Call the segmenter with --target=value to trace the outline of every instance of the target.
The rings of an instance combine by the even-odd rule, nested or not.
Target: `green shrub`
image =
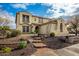
[[[0,30],[10,30],[10,27],[8,26],[0,26]]]
[[[10,27],[8,26],[3,26],[3,30],[10,30]]]
[[[53,31],[51,34],[50,32],[50,37],[55,37],[55,33]]]
[[[7,36],[8,37],[6,38],[15,37],[21,34],[22,33],[18,30],[8,30],[10,31],[6,31]]]
[[[40,31],[37,29],[36,28],[35,33],[38,33]]]
[[[6,38],[6,31],[4,30],[0,30],[0,35],[2,38],[2,39]]]
[[[22,33],[18,30],[12,30],[11,33],[11,37],[15,37],[21,34]]]
[[[2,51],[5,53],[10,53],[12,50],[12,48],[6,47],[1,49],[3,50]]]
[[[7,31],[11,30],[10,29],[9,26],[0,26],[0,35],[1,35],[5,38],[7,35]]]
[[[11,36],[11,31],[6,31],[7,37],[8,38],[12,37]]]
[[[2,28],[4,27],[0,26],[0,30],[2,30]]]
[[[39,27],[38,26],[36,27],[34,32],[38,34],[39,32]]]
[[[21,38],[19,42],[19,48],[22,49],[26,47],[27,45],[27,41],[25,41],[25,40]]]
[[[30,32],[27,34],[35,34],[35,32]]]

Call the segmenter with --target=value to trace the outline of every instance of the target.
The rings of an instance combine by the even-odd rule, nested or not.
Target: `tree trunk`
[[[77,29],[76,27],[75,36],[77,36]]]
[[[75,33],[75,36],[77,36],[77,33]]]

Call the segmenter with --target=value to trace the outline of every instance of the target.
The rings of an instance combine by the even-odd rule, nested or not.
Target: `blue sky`
[[[0,3],[0,17],[7,18],[13,21],[12,27],[15,28],[15,20],[16,12],[22,11],[26,11],[29,12],[34,15],[45,17],[49,18],[53,18],[64,17],[62,18],[66,19],[70,16],[77,15],[79,14],[79,3],[72,3],[74,4],[65,3],[67,4],[63,3],[65,4],[61,3]]]
[[[16,12],[21,11],[26,11],[32,13],[34,15],[40,16],[44,16],[45,17],[46,12],[49,7],[50,9],[50,6],[44,6],[40,3],[34,4],[35,3],[31,4],[33,3],[29,4],[16,4],[12,3],[14,4],[8,3],[10,4],[6,3],[2,3],[4,4],[0,4],[1,7],[2,5],[1,9],[2,8],[8,12],[13,14],[14,17],[16,14]]]

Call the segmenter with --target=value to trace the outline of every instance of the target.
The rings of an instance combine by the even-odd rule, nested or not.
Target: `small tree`
[[[6,35],[6,31],[10,29],[8,25],[11,21],[5,18],[1,18],[0,16],[0,34],[4,36],[3,37]]]
[[[67,26],[67,31],[70,33],[72,30],[71,26],[69,26],[68,28]]]
[[[78,16],[74,16],[76,17],[72,20],[75,20],[71,22],[72,28],[75,32],[76,37],[77,35],[77,29],[79,25],[79,21]]]
[[[10,30],[9,26],[0,26],[0,35],[4,37],[4,39],[7,31],[8,30]]]
[[[10,22],[13,22],[9,20],[10,19],[2,18],[0,16],[0,26],[8,26]]]

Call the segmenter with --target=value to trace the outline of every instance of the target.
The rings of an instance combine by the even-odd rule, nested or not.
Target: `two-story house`
[[[27,12],[17,12],[16,15],[16,29],[19,30],[24,33],[34,32],[38,27],[39,29],[39,33],[42,34],[51,34],[49,33],[54,32],[59,35],[59,33],[67,33],[67,32],[64,20],[62,19],[51,19],[37,16],[35,16]]]

